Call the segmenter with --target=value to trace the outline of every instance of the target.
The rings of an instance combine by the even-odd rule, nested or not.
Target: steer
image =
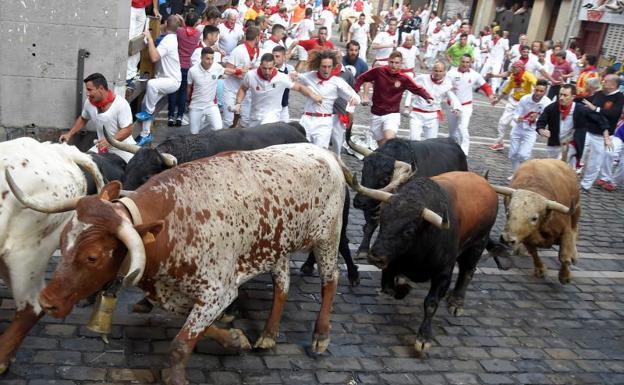
[[[468,171],[466,156],[454,140],[447,138],[438,138],[421,141],[413,141],[396,138],[388,141],[374,152],[349,141],[351,148],[365,156],[363,161],[362,178],[362,186],[374,189],[380,189],[387,185],[392,178],[396,160],[410,164],[416,176],[428,177],[451,171]],[[354,207],[364,211],[365,224],[363,228],[363,235],[362,242],[357,252],[357,258],[366,258],[369,252],[371,239],[377,227],[376,212],[379,206],[378,202],[361,194],[357,194],[354,199]]]
[[[23,339],[32,327],[43,314],[37,300],[38,295],[44,284],[44,275],[50,256],[58,247],[61,230],[71,217],[71,213],[49,215],[25,209],[10,192],[3,176],[0,180],[0,277],[10,289],[16,304],[15,317],[0,337],[0,374],[6,371],[12,358]],[[100,189],[104,184],[103,179],[96,165],[88,155],[82,153],[75,147],[59,144],[41,143],[31,138],[19,138],[14,140],[0,143],[0,172],[4,175],[5,170],[11,170],[17,180],[27,193],[35,197],[49,196],[54,200],[77,197],[87,193],[87,183],[86,174]]]
[[[380,225],[379,234],[368,256],[369,262],[382,269],[383,274],[392,278],[382,282],[386,291],[393,291],[396,299],[402,299],[409,291],[408,279],[415,282],[431,281],[430,289],[424,301],[424,319],[417,333],[415,347],[419,353],[430,347],[432,338],[431,321],[440,301],[445,295],[450,285],[455,264],[459,264],[459,273],[454,289],[447,298],[449,311],[456,316],[462,315],[466,291],[484,249],[490,243],[489,234],[495,222],[498,206],[496,193],[483,177],[470,172],[449,172],[431,178],[413,177],[399,187],[395,194],[380,190],[375,190],[360,186],[349,171],[345,169],[345,176],[348,182],[356,191],[373,199],[384,202],[381,206],[379,219]]]
[[[506,197],[504,201],[507,214],[507,223],[500,238],[514,248],[524,245],[533,259],[535,275],[540,278],[545,277],[546,269],[537,252],[537,248],[550,248],[555,244],[559,245],[559,260],[561,264],[559,272],[559,281],[563,284],[569,283],[571,278],[569,267],[571,263],[575,264],[578,257],[576,242],[578,234],[578,223],[581,211],[580,204],[580,195],[576,175],[563,161],[552,159],[535,159],[523,163],[514,174],[510,187],[493,186],[496,191]]]
[[[167,310],[187,315],[187,320],[171,345],[171,376],[166,382],[173,384],[185,384],[185,365],[196,343],[204,334],[228,346],[247,349],[251,346],[244,334],[237,329],[223,330],[212,325],[216,318],[236,297],[240,285],[261,273],[270,272],[273,278],[273,306],[263,332],[254,346],[258,348],[274,347],[289,286],[289,252],[311,247],[317,257],[322,285],[322,304],[315,326],[312,350],[319,353],[325,351],[329,343],[329,316],[337,285],[338,272],[336,259],[340,234],[345,186],[340,164],[333,154],[312,144],[291,144],[247,152],[228,153],[183,164],[155,176],[128,197],[117,201],[121,187],[119,181],[108,184],[98,196],[90,196],[68,202],[65,207],[75,207],[76,215],[63,231],[61,239],[62,256],[54,276],[38,297],[42,307],[53,317],[65,317],[79,299],[90,295],[120,275],[126,285],[137,285],[147,293],[149,299],[160,304]],[[32,206],[33,202],[12,185],[15,194],[25,205]]]

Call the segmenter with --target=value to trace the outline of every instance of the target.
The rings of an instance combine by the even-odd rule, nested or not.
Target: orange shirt
[[[302,6],[299,4],[293,9],[292,22],[294,23],[298,23],[305,18],[305,13],[306,5]]]
[[[593,69],[589,70],[583,71],[579,74],[576,84],[577,93],[576,97],[585,97],[590,95],[586,88],[587,84],[587,80],[591,78],[596,78],[600,75],[594,70]]]

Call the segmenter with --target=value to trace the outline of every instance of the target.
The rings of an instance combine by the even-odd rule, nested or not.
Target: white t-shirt
[[[355,98],[359,104],[360,99],[359,95],[339,76],[333,76],[326,80],[320,79],[317,74],[317,71],[310,71],[300,76],[299,81],[321,96],[323,99],[322,104],[318,104],[311,99],[307,97],[304,106],[304,112],[313,112],[327,114],[332,114],[334,102],[338,97],[348,100]]]
[[[156,71],[155,78],[170,78],[176,80],[177,82],[181,82],[181,70],[178,51],[178,41],[175,33],[170,33],[163,37],[156,48],[160,56],[160,59],[156,65]]]
[[[409,49],[401,46],[396,49],[402,54],[402,69],[409,69],[412,71],[414,70],[416,62],[416,58],[419,53],[418,47],[417,49],[416,46],[413,46]]]
[[[227,57],[232,51],[239,43],[244,37],[244,33],[243,29],[241,25],[237,23],[235,24],[233,29],[228,28],[224,23],[218,24],[219,34],[219,39],[218,43],[221,48],[225,51]]]
[[[257,74],[257,70],[249,71],[242,80],[242,85],[249,89],[246,93],[250,94],[251,102],[250,116],[254,117],[254,119],[262,121],[264,117],[269,114],[279,114],[282,109],[282,99],[285,90],[292,88],[294,84],[288,75],[287,75],[276,70],[276,74],[269,82]]]
[[[306,18],[302,20],[301,21],[297,27],[297,39],[302,40],[309,40],[311,37],[311,32],[315,31],[315,26],[313,20]]]
[[[287,29],[290,27],[290,23],[288,19],[283,19],[279,13],[275,13],[269,17],[269,21],[271,25],[275,25],[277,24],[281,25]]]
[[[244,43],[237,46],[226,59],[226,63],[230,64],[237,68],[241,68],[245,67],[250,68],[258,67],[259,55],[259,50],[255,50],[253,61],[251,58]],[[240,86],[242,80],[234,76],[228,76],[224,82],[224,86],[228,91],[236,93]]]
[[[351,25],[349,31],[352,35],[352,39],[356,41],[362,45],[367,45],[368,40],[369,26],[366,22],[364,25],[361,25],[357,22]]]
[[[471,69],[465,72],[460,72],[457,68],[453,67],[448,71],[446,76],[451,82],[453,91],[462,104],[473,100],[473,90],[483,86],[486,82],[484,78],[477,72]]]
[[[334,22],[334,14],[330,10],[324,9],[320,14],[320,18],[324,20],[323,26],[325,26],[328,30],[328,35],[331,35],[332,27],[332,26]]]
[[[495,45],[493,40],[490,40],[489,45],[489,49],[490,57],[495,60],[502,62],[504,60],[505,54],[509,49],[509,40],[501,37],[497,41]]]
[[[391,36],[387,31],[378,32],[373,41],[373,44],[377,44],[386,45],[392,43],[394,47],[387,48],[377,49],[375,55],[375,60],[380,61],[387,61],[390,54],[395,48],[397,44],[398,38],[398,32]]]
[[[461,104],[452,90],[453,87],[450,80],[446,77],[439,85],[433,82],[430,74],[420,74],[414,78],[415,83],[425,88],[433,98],[433,102],[429,103],[423,98],[415,95],[412,99],[412,107],[414,107],[426,111],[437,111],[441,109],[441,104],[446,102],[446,98],[450,100],[452,109],[461,109]]]
[[[286,47],[283,42],[283,41],[276,42],[271,39],[267,39],[263,44],[262,47],[262,51],[260,55],[261,56],[265,53],[272,53],[273,48],[279,45],[285,47],[286,49]]]
[[[209,106],[216,105],[217,103],[216,93],[218,80],[224,73],[224,68],[218,63],[213,63],[209,69],[205,70],[201,64],[194,65],[189,70],[187,77],[188,85],[193,85],[193,89],[189,109],[203,109]]]
[[[539,116],[543,111],[545,107],[552,103],[548,97],[544,96],[537,102],[533,101],[533,94],[527,94],[520,99],[514,111],[514,124],[519,128],[529,131],[535,131],[536,126],[535,122],[531,123],[525,121],[519,122],[516,120],[520,117],[527,119],[531,118],[536,121]]]
[[[97,108],[87,99],[84,103],[81,117],[94,123],[97,131],[98,139],[104,139],[103,129],[105,128],[110,135],[114,136],[121,128],[125,128],[132,125],[133,121],[131,109],[126,99],[117,95],[108,110],[99,114]],[[132,153],[120,150],[111,146],[108,151],[119,156],[127,162],[133,157]],[[129,144],[137,144],[130,134],[129,136],[121,142]],[[97,152],[97,148],[94,146],[88,151]]]
[[[560,142],[567,141],[572,139],[573,133],[574,124],[573,119],[573,115],[575,107],[575,103],[573,101],[570,111],[565,120],[561,120],[561,115],[560,118],[560,132],[559,134]]]
[[[191,56],[190,62],[191,66],[191,67],[201,62],[201,52],[203,48],[205,48],[203,41],[201,43],[202,47],[199,47],[194,50]],[[214,53],[213,57],[214,63],[221,63],[223,60],[222,56],[220,52],[214,49]]]

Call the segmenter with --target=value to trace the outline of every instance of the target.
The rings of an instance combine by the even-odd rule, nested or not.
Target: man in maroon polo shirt
[[[396,137],[397,132],[400,125],[400,104],[403,92],[407,90],[422,97],[428,101],[434,100],[429,93],[422,87],[418,85],[409,77],[401,73],[402,56],[400,52],[394,51],[389,56],[388,65],[374,68],[364,73],[357,78],[354,88],[358,93],[362,84],[364,84],[364,92],[362,98],[362,104],[368,104],[369,84],[374,83],[371,112],[372,118],[370,132],[380,146],[387,140]]]

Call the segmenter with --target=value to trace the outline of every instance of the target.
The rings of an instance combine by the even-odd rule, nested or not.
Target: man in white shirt
[[[347,41],[356,40],[360,45],[360,51],[359,56],[362,60],[366,61],[366,55],[368,46],[368,42],[370,39],[370,28],[366,21],[366,16],[363,12],[359,17],[358,22],[352,24],[349,30],[347,37]]]
[[[222,53],[218,50],[220,49],[217,43],[219,38],[219,30],[217,27],[210,25],[206,25],[202,32],[202,37],[203,37],[198,46],[193,52],[191,56],[191,67],[195,65],[200,63],[201,59],[201,53],[204,48],[209,47],[213,49],[213,62],[217,63],[221,63],[223,59]]]
[[[338,59],[335,52],[331,50],[323,50],[318,53],[309,64],[312,70],[299,77],[300,82],[322,97],[322,103],[320,104],[310,98],[306,98],[304,106],[304,112],[299,123],[306,129],[306,135],[309,141],[324,148],[328,149],[333,127],[333,107],[335,100],[339,97],[349,101],[347,105],[354,106],[360,103],[360,98],[357,94],[343,79],[338,76],[336,69],[338,65]]]
[[[308,7],[304,10],[305,14],[304,19],[299,22],[296,29],[296,39],[299,41],[303,41],[310,40],[315,29],[315,24],[312,19],[313,13],[313,9]],[[297,45],[296,47],[297,57],[300,64],[296,65],[298,69],[304,68],[307,64],[308,56],[308,52],[304,47]]]
[[[269,39],[268,39],[263,43],[262,50],[261,54],[268,53],[272,53],[274,47],[281,46],[286,47],[283,41],[284,35],[285,37],[286,30],[284,26],[280,24],[274,24],[271,31],[271,35]]]
[[[442,25],[440,21],[438,21],[434,29],[430,30],[430,33],[428,33],[427,38],[426,50],[424,59],[427,69],[432,68],[432,65],[436,60],[439,52],[446,49],[441,49],[444,45],[444,32],[442,29]]]
[[[471,58],[469,54],[465,54],[461,57],[459,67],[450,69],[446,76],[451,82],[453,91],[458,98],[461,105],[459,116],[452,113],[447,114],[447,118],[449,127],[449,136],[455,140],[460,145],[466,156],[468,156],[470,144],[469,127],[470,119],[473,112],[473,90],[480,87],[488,97],[492,104],[495,100],[494,96],[490,86],[480,74],[471,68],[472,64]]]
[[[153,141],[153,137],[151,133],[151,123],[153,119],[153,115],[156,105],[161,98],[175,91],[180,87],[181,79],[181,70],[178,51],[178,43],[176,33],[177,29],[181,24],[181,17],[173,15],[168,17],[165,26],[165,35],[156,47],[153,39],[149,31],[145,31],[144,34],[148,42],[148,51],[150,59],[156,66],[156,72],[154,78],[148,81],[144,101],[143,100],[144,108],[136,116],[142,123],[142,128],[137,145],[143,146]]]
[[[288,9],[285,7],[280,7],[278,13],[276,13],[270,16],[268,20],[270,24],[274,26],[280,24],[278,25],[282,25],[285,29],[289,29],[290,27],[290,18],[288,14]]]
[[[526,34],[521,34],[519,37],[518,43],[511,46],[509,53],[510,59],[512,63],[520,59],[521,53],[522,48],[528,44],[528,38]]]
[[[488,57],[485,62],[481,71],[481,75],[487,78],[489,74],[497,74],[501,73],[503,64],[506,54],[509,49],[509,42],[506,36],[508,35],[507,31],[503,31],[503,37],[499,36],[499,32],[495,31],[492,36],[492,40],[487,45],[489,53]],[[493,77],[490,82],[495,93],[501,85],[501,79],[497,77]]]
[[[322,2],[323,6],[323,10],[320,12],[320,16],[317,22],[318,25],[326,26],[328,35],[327,40],[331,40],[333,26],[335,17],[329,6],[329,0],[323,0]]]
[[[536,125],[536,121],[546,106],[550,104],[551,100],[545,96],[548,88],[548,82],[544,80],[538,80],[531,94],[526,95],[521,98],[516,107],[513,118],[512,128],[510,134],[510,142],[509,159],[511,160],[512,174],[517,170],[521,163],[531,158],[531,153],[537,138]]]
[[[132,0],[131,3],[129,30],[129,38],[131,39],[138,35],[141,35],[144,31],[147,18],[145,10],[147,6],[152,5],[154,14],[157,18],[161,18],[158,6],[158,0]],[[136,52],[133,56],[128,57],[127,64],[126,84],[130,87],[132,82],[137,76],[138,72],[137,70],[140,59],[140,52]]]
[[[237,22],[239,16],[235,9],[229,9],[225,11],[226,18],[223,23],[218,25],[219,33],[219,46],[225,53],[226,57],[230,54],[235,47],[241,42],[244,36],[243,26]]]
[[[232,68],[224,69],[219,63],[214,62],[215,52],[211,47],[202,48],[201,55],[201,62],[189,68],[188,79],[188,88],[187,93],[190,99],[189,112],[190,128],[191,134],[198,134],[204,127],[209,127],[213,130],[220,130],[223,126],[216,95],[218,81],[224,74],[233,75],[234,71]]]
[[[418,60],[419,68],[423,67],[422,59],[420,57],[420,53],[417,47],[415,46],[414,37],[412,34],[406,34],[404,38],[404,42],[401,46],[397,48],[397,51],[401,53],[402,59],[401,72],[405,75],[413,79],[415,75],[416,60]],[[412,93],[408,91],[405,101],[405,107],[411,105]]]
[[[321,96],[311,91],[308,87],[292,81],[289,75],[279,72],[275,66],[275,60],[273,54],[269,53],[265,53],[261,58],[260,65],[256,70],[247,72],[238,91],[235,108],[235,113],[240,113],[241,102],[244,100],[246,94],[249,92],[251,98],[250,117],[250,122],[249,127],[254,127],[268,123],[274,123],[280,121],[283,94],[286,89],[291,89],[300,93],[320,104],[323,101]]]
[[[375,51],[375,58],[372,67],[377,67],[387,65],[389,56],[398,44],[398,33],[397,35],[398,20],[393,17],[388,21],[388,30],[384,31],[378,32],[371,45],[371,50]]]
[[[236,95],[240,87],[243,78],[247,71],[257,67],[259,58],[259,48],[260,32],[258,28],[254,27],[249,27],[245,33],[245,42],[234,49],[231,54],[226,60],[225,67],[236,70],[233,76],[229,76],[225,79],[224,84],[222,100],[224,106],[223,113],[223,123],[226,127],[230,127],[234,120],[234,115],[231,110],[236,103]],[[241,109],[241,118],[243,125],[248,122],[249,102],[249,98],[246,98]]]
[[[136,144],[132,136],[133,123],[131,109],[124,97],[115,96],[109,88],[106,78],[101,73],[94,73],[84,79],[85,86],[87,93],[87,98],[84,103],[82,113],[76,120],[70,131],[60,136],[59,142],[70,141],[74,135],[84,128],[87,123],[91,123],[97,128],[97,139],[94,146],[88,152],[106,153],[110,152],[119,156],[127,162],[132,158],[133,154],[110,146],[104,136],[103,130],[116,139],[128,144]]]
[[[440,105],[449,99],[451,104],[452,113],[459,114],[461,105],[456,95],[452,90],[452,85],[449,79],[445,78],[446,72],[446,66],[441,62],[436,62],[433,66],[431,74],[423,74],[416,76],[414,80],[416,84],[424,88],[433,97],[433,101],[429,101],[420,96],[415,95],[412,100],[412,110],[409,114],[410,118],[410,140],[418,140],[438,137],[439,122],[443,119],[443,113]]]
[[[275,66],[279,72],[294,78],[298,75],[294,67],[287,63],[286,54],[286,49],[282,46],[275,46],[272,51],[275,61]],[[289,89],[284,90],[284,91],[281,103],[282,108],[280,114],[280,121],[286,122],[290,121],[289,108]]]

